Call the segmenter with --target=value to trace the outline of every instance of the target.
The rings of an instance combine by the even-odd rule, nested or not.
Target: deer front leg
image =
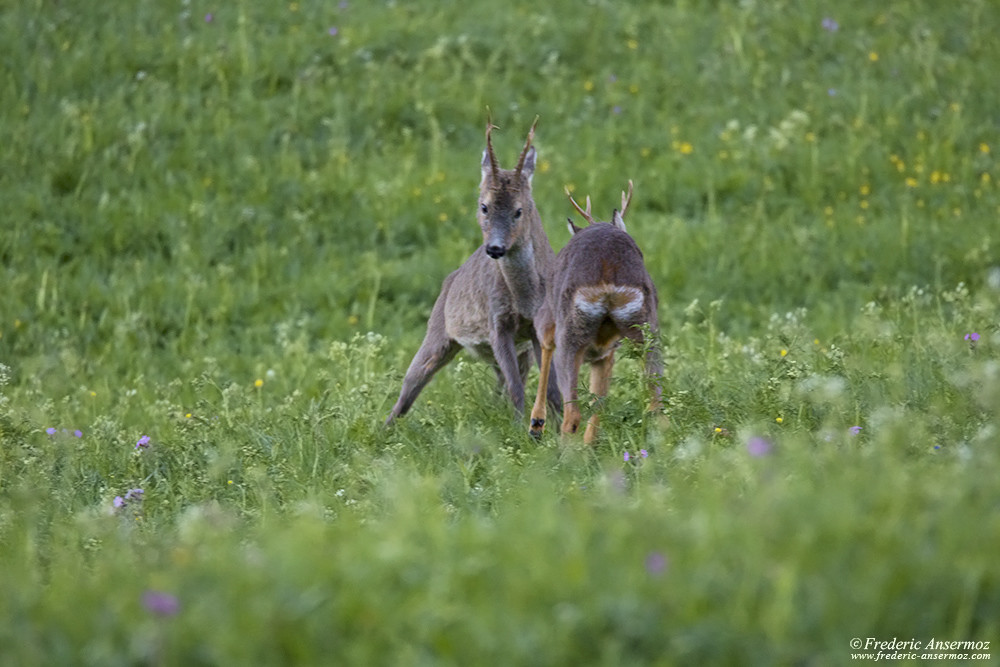
[[[542,342],[539,364],[539,384],[534,405],[531,412],[529,434],[539,439],[543,431],[547,413],[547,399],[554,348],[554,342],[550,341]]]
[[[524,387],[518,362],[518,357],[514,337],[514,327],[500,324],[490,331],[490,342],[496,363],[503,377],[507,391],[518,414],[523,414],[524,408]]]
[[[545,389],[547,400],[548,408],[558,415],[562,413],[562,396],[557,382],[551,379],[555,372],[555,368],[551,353],[555,346],[555,324],[547,319],[547,315],[543,313],[536,320],[536,327],[532,337],[532,343],[534,348],[535,356],[540,372],[543,367],[548,366],[547,385]],[[543,345],[550,346],[549,362],[543,360]]]
[[[596,438],[600,419],[600,402],[608,393],[614,362],[614,350],[612,349],[604,358],[594,361],[591,366],[590,391],[596,398],[594,406],[594,411],[588,421],[584,436],[584,442],[591,445]]]
[[[562,396],[559,389],[558,382],[549,380],[547,390],[547,399],[548,407],[557,415],[562,412]],[[550,375],[555,372],[555,368],[554,361],[550,361],[548,365]]]

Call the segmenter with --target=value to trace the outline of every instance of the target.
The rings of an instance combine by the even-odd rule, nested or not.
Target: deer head
[[[487,147],[483,154],[481,165],[482,175],[477,217],[482,230],[486,253],[493,259],[501,258],[522,239],[531,224],[540,224],[531,193],[531,185],[536,159],[536,152],[532,142],[537,121],[537,116],[529,131],[515,170],[501,170],[492,146],[491,135],[493,129],[497,129],[488,117],[486,129]]]

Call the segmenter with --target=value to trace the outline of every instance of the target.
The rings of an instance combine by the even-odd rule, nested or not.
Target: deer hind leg
[[[655,413],[659,411],[662,403],[663,363],[661,350],[657,341],[653,340],[649,344],[644,362],[650,397],[649,412]],[[626,336],[636,344],[642,346],[646,344],[642,329],[633,327],[626,332]],[[654,319],[648,322],[651,331],[655,335],[657,331],[656,323]]]
[[[540,437],[544,429],[547,413],[547,396],[551,396],[551,389],[556,383],[550,380],[551,371],[553,367],[554,337],[554,330],[549,330],[540,345],[539,362],[539,382],[538,389],[530,417],[530,426],[529,433],[534,437]]]
[[[663,376],[662,354],[655,340],[648,350],[645,362],[645,369],[648,379],[651,399],[650,400],[649,411],[654,413],[659,412],[662,404]]]
[[[432,311],[428,325],[428,329],[421,346],[414,357],[404,377],[402,388],[398,399],[385,422],[388,426],[398,417],[405,415],[422,390],[432,378],[434,374],[452,360],[462,346],[446,334],[443,307],[444,291]]]
[[[590,387],[590,392],[595,395],[594,411],[588,421],[584,436],[585,444],[591,444],[595,441],[599,427],[601,400],[608,394],[614,362],[614,350],[612,349],[604,358],[594,361],[591,366]]]
[[[578,429],[581,418],[578,402],[578,386],[579,373],[583,358],[583,349],[573,350],[566,345],[556,347],[554,359],[554,365],[557,375],[557,379],[563,399],[563,419],[561,429],[562,434],[575,433]]]
[[[434,374],[452,360],[461,348],[459,344],[452,340],[440,341],[426,339],[415,356],[404,378],[402,389],[398,399],[385,423],[390,424],[395,418],[405,415],[419,394],[432,378]]]

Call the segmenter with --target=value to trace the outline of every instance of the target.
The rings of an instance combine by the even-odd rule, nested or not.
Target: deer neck
[[[541,304],[544,297],[545,284],[544,280],[543,249],[535,247],[539,241],[531,234],[527,234],[522,242],[511,248],[498,262],[502,279],[511,295],[513,304],[519,315],[533,318]]]

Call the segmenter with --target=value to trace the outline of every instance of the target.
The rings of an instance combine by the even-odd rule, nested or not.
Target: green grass
[[[135,4],[33,1],[0,5],[0,196],[5,205],[0,266],[0,664],[762,664],[837,665],[851,662],[851,638],[981,641],[1000,641],[1000,459],[1000,204],[997,127],[1000,11],[990,2],[711,3],[439,3],[143,3]],[[394,429],[382,429],[443,278],[481,242],[473,215],[487,106],[501,129],[493,135],[501,163],[510,165],[537,113],[535,197],[554,248],[565,244],[566,185],[608,214],[629,178],[636,182],[629,223],[659,288],[668,421],[647,417],[639,351],[622,348],[596,449],[549,435],[536,444],[495,396],[492,370],[462,356],[438,376]],[[150,590],[175,596],[176,613],[156,613],[144,600]],[[143,494],[115,510],[113,500],[139,487]],[[766,438],[771,451],[755,457],[747,445]]]

